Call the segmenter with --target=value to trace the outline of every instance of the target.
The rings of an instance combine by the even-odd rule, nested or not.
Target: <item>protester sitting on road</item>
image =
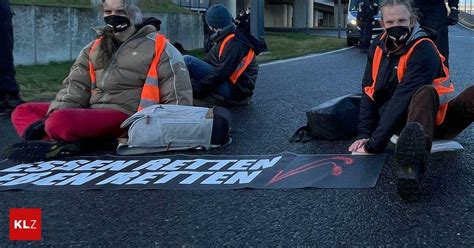
[[[383,152],[393,134],[400,134],[395,151],[395,157],[397,164],[397,186],[400,196],[406,200],[416,200],[419,193],[419,183],[427,165],[427,157],[431,149],[433,139],[452,139],[473,122],[474,118],[474,85],[468,88],[455,98],[448,101],[448,94],[454,92],[454,86],[448,83],[449,70],[443,63],[444,59],[435,46],[428,31],[421,28],[417,22],[411,6],[408,0],[386,0],[381,3],[382,25],[385,31],[377,37],[370,49],[365,73],[362,84],[363,95],[360,108],[359,138],[349,147],[349,151],[360,153],[379,153]]]
[[[95,0],[94,4],[103,14],[106,27],[97,29],[98,37],[83,49],[63,82],[63,86],[52,103],[28,103],[18,106],[12,114],[12,122],[18,134],[25,140],[44,140],[42,141],[24,141],[13,145],[5,152],[12,158],[22,150],[30,149],[31,159],[43,159],[62,154],[80,151],[81,140],[95,140],[114,139],[126,132],[119,127],[122,122],[137,111],[155,104],[192,105],[192,89],[188,72],[182,56],[173,45],[168,42],[164,36],[158,33],[153,25],[142,25],[140,10],[137,6],[137,0]],[[35,148],[38,152],[34,153]]]
[[[217,4],[209,8],[206,14],[206,21],[211,29],[214,33],[211,39],[214,44],[207,55],[204,61],[191,56],[184,56],[185,61],[190,73],[194,96],[194,104],[200,106],[209,106],[216,105],[223,106],[248,104],[253,92],[258,72],[258,64],[256,58],[259,52],[259,41],[254,38],[249,34],[243,32],[235,27],[232,21],[232,17],[228,9],[223,4]]]

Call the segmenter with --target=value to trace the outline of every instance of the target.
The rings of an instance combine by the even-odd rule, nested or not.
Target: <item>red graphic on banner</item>
[[[41,208],[10,208],[9,222],[10,232],[9,240],[41,240],[42,230],[41,225]]]
[[[284,173],[281,169],[271,180],[267,185],[273,184],[286,178],[302,173],[311,169],[323,166],[328,165],[332,166],[332,176],[338,176],[342,174],[342,167],[338,165],[338,162],[342,162],[347,165],[353,164],[353,159],[348,157],[337,156],[339,157],[333,157],[319,160],[309,163]]]

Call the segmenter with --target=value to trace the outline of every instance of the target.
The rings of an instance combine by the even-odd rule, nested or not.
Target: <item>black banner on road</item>
[[[263,155],[249,156],[229,155],[213,156],[209,155],[195,156],[180,155],[162,156],[155,156],[119,157],[115,156],[81,157],[27,164],[18,164],[7,161],[0,162],[0,191],[19,189],[37,191],[87,190],[92,189],[112,190],[131,189],[139,190],[152,189],[172,189],[195,190],[252,188],[265,189],[302,188],[308,187],[325,188],[366,188],[375,186],[386,159],[386,155],[359,156],[343,155],[300,155],[288,153],[273,155]]]

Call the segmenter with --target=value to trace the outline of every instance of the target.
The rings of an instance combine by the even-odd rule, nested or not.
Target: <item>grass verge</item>
[[[265,62],[295,57],[313,53],[319,53],[339,49],[345,47],[345,40],[332,37],[327,37],[310,35],[295,33],[280,33],[268,32],[266,36],[266,41],[271,53],[256,57],[260,63]],[[73,62],[65,62],[61,63],[51,63],[47,65],[17,66],[17,80],[20,84],[22,95],[27,101],[36,100],[52,100],[54,96],[61,86],[62,80],[66,77]],[[202,49],[189,51],[189,54],[203,59],[204,54]]]

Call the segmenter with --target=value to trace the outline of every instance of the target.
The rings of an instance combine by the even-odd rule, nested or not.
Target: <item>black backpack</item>
[[[315,138],[319,138],[329,140],[337,140],[354,138],[358,133],[359,114],[361,95],[348,94],[325,102],[307,111],[307,125],[298,129],[290,140],[290,142],[305,142]]]

